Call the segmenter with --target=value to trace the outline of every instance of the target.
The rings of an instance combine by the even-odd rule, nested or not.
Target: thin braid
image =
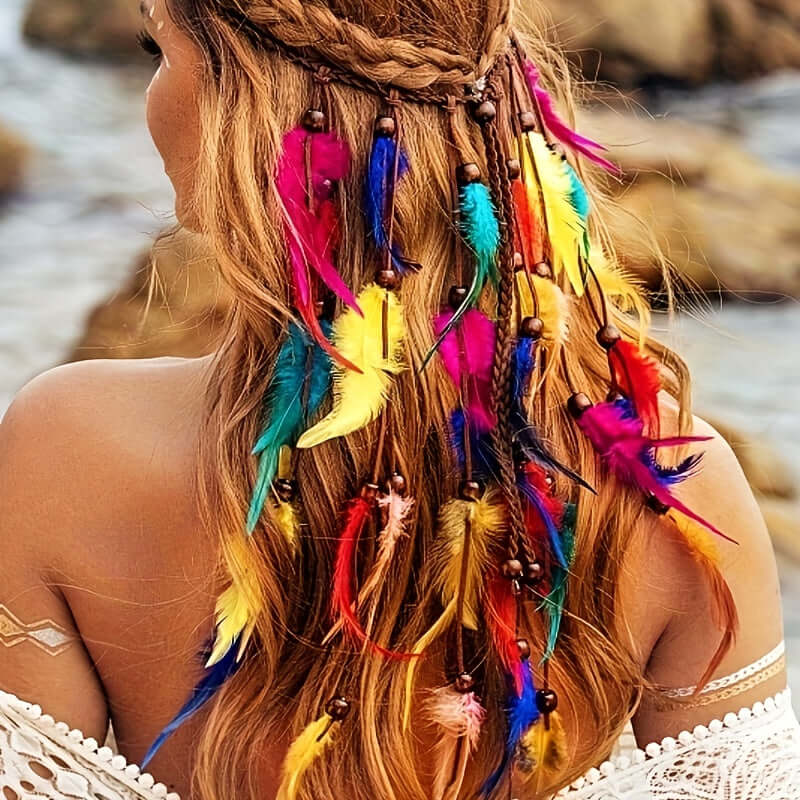
[[[314,67],[316,58],[353,76],[356,82],[371,86],[393,87],[413,93],[420,92],[420,99],[433,100],[437,97],[428,90],[469,86],[488,73],[499,57],[508,47],[510,32],[510,9],[499,6],[495,15],[497,21],[486,37],[484,46],[476,59],[433,46],[419,46],[405,39],[396,37],[379,37],[364,26],[339,17],[323,4],[305,3],[300,0],[273,0],[268,4],[250,1],[238,4],[238,9],[228,9],[227,13],[234,19],[243,14],[246,23],[259,29],[281,49],[292,54],[293,59]]]
[[[483,134],[486,147],[487,165],[490,184],[501,221],[500,268],[498,291],[498,313],[496,343],[493,365],[492,382],[492,401],[498,424],[491,431],[492,444],[498,459],[502,487],[509,507],[511,535],[508,556],[515,559],[525,548],[525,540],[521,504],[516,488],[516,477],[511,446],[511,428],[510,423],[511,409],[513,288],[514,280],[514,263],[513,240],[510,236],[512,207],[506,166],[501,153],[495,121],[490,121],[483,126]]]

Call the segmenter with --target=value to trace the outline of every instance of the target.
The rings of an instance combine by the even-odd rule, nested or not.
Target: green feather
[[[565,506],[564,515],[560,535],[562,549],[567,567],[562,569],[557,563],[553,563],[551,589],[540,605],[540,611],[543,607],[548,612],[548,636],[546,649],[541,659],[542,663],[551,657],[555,649],[561,626],[566,598],[569,571],[574,557],[575,541],[575,529],[577,517],[577,505],[570,503]]]

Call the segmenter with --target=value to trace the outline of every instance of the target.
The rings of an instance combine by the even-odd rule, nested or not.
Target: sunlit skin
[[[197,230],[197,220],[191,219],[190,202],[192,191],[192,179],[198,151],[199,114],[197,102],[197,72],[201,64],[201,53],[197,47],[170,19],[165,0],[141,0],[140,9],[145,33],[151,37],[161,50],[160,62],[146,91],[146,107],[147,123],[152,139],[162,158],[165,172],[170,179],[176,193],[175,212],[178,219],[186,228]]]

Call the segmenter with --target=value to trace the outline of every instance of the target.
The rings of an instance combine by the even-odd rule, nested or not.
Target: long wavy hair
[[[296,455],[302,521],[300,554],[293,561],[270,513],[264,513],[248,550],[239,546],[258,464],[251,454],[278,348],[292,314],[286,250],[273,177],[284,133],[296,125],[318,90],[308,69],[284,51],[310,48],[339,69],[363,78],[363,87],[332,80],[326,89],[331,119],[351,148],[353,164],[366,164],[383,97],[368,88],[370,79],[422,87],[467,64],[480,72],[510,22],[542,73],[542,81],[572,119],[584,87],[575,80],[565,58],[509,0],[422,0],[418,2],[338,0],[168,0],[175,23],[196,42],[204,56],[200,93],[202,146],[194,180],[193,210],[233,300],[213,367],[200,446],[199,500],[204,522],[220,542],[220,586],[232,575],[255,575],[264,610],[243,666],[218,694],[197,747],[193,798],[249,800],[264,797],[254,754],[278,737],[295,735],[320,714],[330,696],[345,691],[356,706],[336,739],[334,756],[317,759],[304,777],[300,798],[428,799],[426,734],[423,722],[409,736],[402,731],[404,664],[362,653],[340,637],[320,646],[330,624],[328,603],[342,508],[371,470],[379,424]],[[552,359],[549,377],[529,414],[554,452],[597,488],[597,495],[578,503],[576,549],[558,652],[550,664],[550,682],[557,687],[567,729],[577,740],[562,771],[515,791],[524,800],[564,786],[606,755],[636,707],[647,682],[634,656],[618,592],[625,556],[644,527],[642,497],[611,478],[564,408],[571,382],[594,399],[606,396],[609,364],[595,341],[597,322],[586,302],[571,304],[568,348]],[[397,226],[406,250],[424,268],[401,286],[407,331],[404,356],[409,367],[397,380],[388,410],[394,459],[417,502],[410,536],[381,592],[371,636],[401,649],[410,647],[441,611],[430,559],[439,507],[455,494],[459,477],[447,426],[456,393],[438,362],[418,371],[433,341],[431,322],[452,283],[457,243],[450,214],[451,178],[448,143],[452,130],[447,111],[436,104],[410,103],[403,108],[404,143],[412,168],[397,190]],[[355,169],[339,189],[343,234],[336,265],[349,287],[369,282],[374,269],[362,212],[363,170]],[[504,740],[504,682],[488,668],[480,692],[488,713],[462,796],[471,796],[498,763]],[[661,363],[663,388],[680,404],[682,425],[688,421],[688,375],[682,360],[649,338],[645,349]],[[614,262],[614,245],[602,223],[612,207],[599,171],[580,166],[580,174],[593,203],[591,234]],[[486,169],[486,153],[465,108],[457,109],[453,123],[470,159]],[[442,674],[443,648],[433,648],[421,672],[433,686]],[[532,607],[522,620],[530,642],[543,642],[543,625]],[[639,335],[636,321],[611,302],[610,317],[629,336]],[[559,476],[556,484],[566,495],[574,488]],[[489,644],[479,638],[475,648],[485,656]],[[648,322],[642,305],[638,323]]]

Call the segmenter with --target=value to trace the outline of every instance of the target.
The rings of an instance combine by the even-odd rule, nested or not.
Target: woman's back
[[[212,631],[214,603],[220,589],[213,580],[218,550],[200,524],[193,502],[196,449],[204,386],[211,360],[88,361],[47,372],[22,391],[0,427],[0,490],[5,498],[1,529],[5,554],[0,567],[1,605],[25,626],[47,620],[74,639],[58,656],[29,642],[9,649],[0,664],[0,685],[102,742],[109,715],[120,751],[133,763],[140,762],[149,744],[196,683],[200,667],[196,656]],[[715,650],[719,634],[708,612],[708,588],[670,529],[654,526],[626,556],[622,612],[630,623],[630,637],[643,669],[655,682],[670,686],[692,685]],[[684,498],[740,541],[727,552],[724,572],[739,607],[742,626],[739,639],[717,672],[729,674],[758,659],[782,638],[779,599],[773,555],[754,502],[728,447],[718,439],[708,448],[706,480],[694,482]],[[785,685],[785,670],[773,676],[743,693],[688,711],[657,711],[648,696],[634,722],[640,746],[772,695]],[[181,728],[154,759],[150,771],[171,790],[187,796],[202,712]],[[251,756],[266,798],[275,796],[289,733]],[[565,721],[569,742],[592,739],[585,728],[588,709],[575,707]],[[422,764],[435,739],[429,730],[415,729]],[[432,672],[417,691],[419,699],[438,682]],[[285,705],[288,731],[292,703],[276,696],[275,705]],[[665,412],[665,428],[674,413]],[[273,576],[278,587],[286,577]]]

